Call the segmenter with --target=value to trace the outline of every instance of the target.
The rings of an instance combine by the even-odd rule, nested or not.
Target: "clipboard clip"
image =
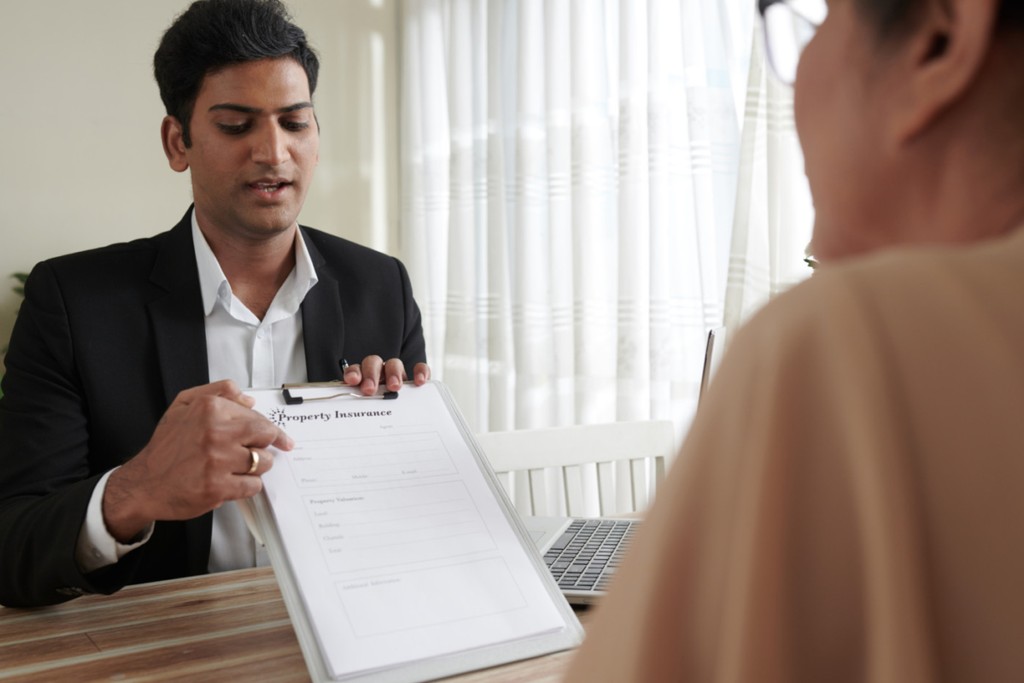
[[[282,396],[286,405],[300,405],[306,402],[332,400],[346,398],[380,400],[394,400],[398,398],[398,391],[386,391],[382,393],[368,396],[355,391],[344,391],[324,396],[305,397],[292,393],[292,390],[307,388],[323,388],[336,387],[350,389],[352,388],[340,380],[322,382],[286,384],[282,385]]]

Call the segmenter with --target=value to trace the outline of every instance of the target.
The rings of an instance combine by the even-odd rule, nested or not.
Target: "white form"
[[[564,622],[435,385],[430,383],[422,387],[405,386],[396,400],[347,396],[315,401],[308,399],[344,392],[349,389],[303,389],[301,405],[285,405],[280,391],[255,390],[256,408],[285,429],[298,444],[292,452],[275,452],[274,466],[262,480],[304,602],[332,677],[339,678],[562,629]]]

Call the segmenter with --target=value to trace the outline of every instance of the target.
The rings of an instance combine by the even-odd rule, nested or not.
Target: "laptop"
[[[523,516],[523,523],[566,599],[572,604],[591,604],[605,594],[609,581],[623,558],[642,519],[637,518]],[[717,368],[724,345],[725,327],[711,329],[707,337],[698,401],[702,398],[713,373]]]
[[[523,516],[523,521],[544,561],[566,599],[572,604],[591,604],[606,592],[608,583],[624,555],[641,520],[636,518],[604,518]]]

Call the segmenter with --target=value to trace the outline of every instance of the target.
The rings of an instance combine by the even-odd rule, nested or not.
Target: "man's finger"
[[[230,489],[226,491],[225,500],[250,498],[260,493],[264,487],[262,481],[259,477],[253,476],[242,476],[240,477],[234,477]]]
[[[291,450],[295,444],[291,436],[281,428],[275,425],[262,415],[254,411],[250,411],[250,419],[234,436],[239,439],[238,443],[246,448],[255,448],[264,449],[272,446],[285,451]]]
[[[379,382],[382,376],[383,362],[382,358],[377,355],[371,355],[363,359],[362,364],[362,381],[360,385],[361,392],[365,395],[372,395],[376,393]]]
[[[255,448],[250,448],[243,459],[238,471],[235,473],[245,476],[260,476],[270,470],[273,465],[274,458],[271,452],[267,449]]]
[[[343,371],[343,381],[350,386],[355,386],[361,383],[362,379],[362,372],[360,364],[352,364],[346,366]]]
[[[278,433],[273,440],[267,446],[273,446],[284,451],[289,451],[293,449],[295,445],[294,439],[286,432],[282,429],[278,429]]]
[[[423,362],[415,364],[413,376],[415,385],[420,386],[429,381],[431,375],[429,366]]]
[[[391,358],[384,365],[384,379],[386,388],[391,391],[397,391],[401,389],[402,384],[406,378],[405,368],[403,362],[398,358]]]

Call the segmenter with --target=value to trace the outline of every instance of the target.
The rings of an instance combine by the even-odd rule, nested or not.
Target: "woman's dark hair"
[[[913,25],[913,21],[924,8],[927,0],[856,0],[859,6],[880,30],[881,35],[886,36],[897,34]],[[1002,0],[997,21],[997,28],[1024,28],[1024,0]]]
[[[196,0],[164,33],[154,58],[154,73],[167,114],[176,118],[182,124],[184,145],[191,146],[189,126],[194,106],[203,78],[211,72],[226,66],[261,59],[287,57],[292,58],[302,66],[307,76],[311,97],[317,83],[319,61],[303,30],[293,24],[287,10],[279,0]]]

